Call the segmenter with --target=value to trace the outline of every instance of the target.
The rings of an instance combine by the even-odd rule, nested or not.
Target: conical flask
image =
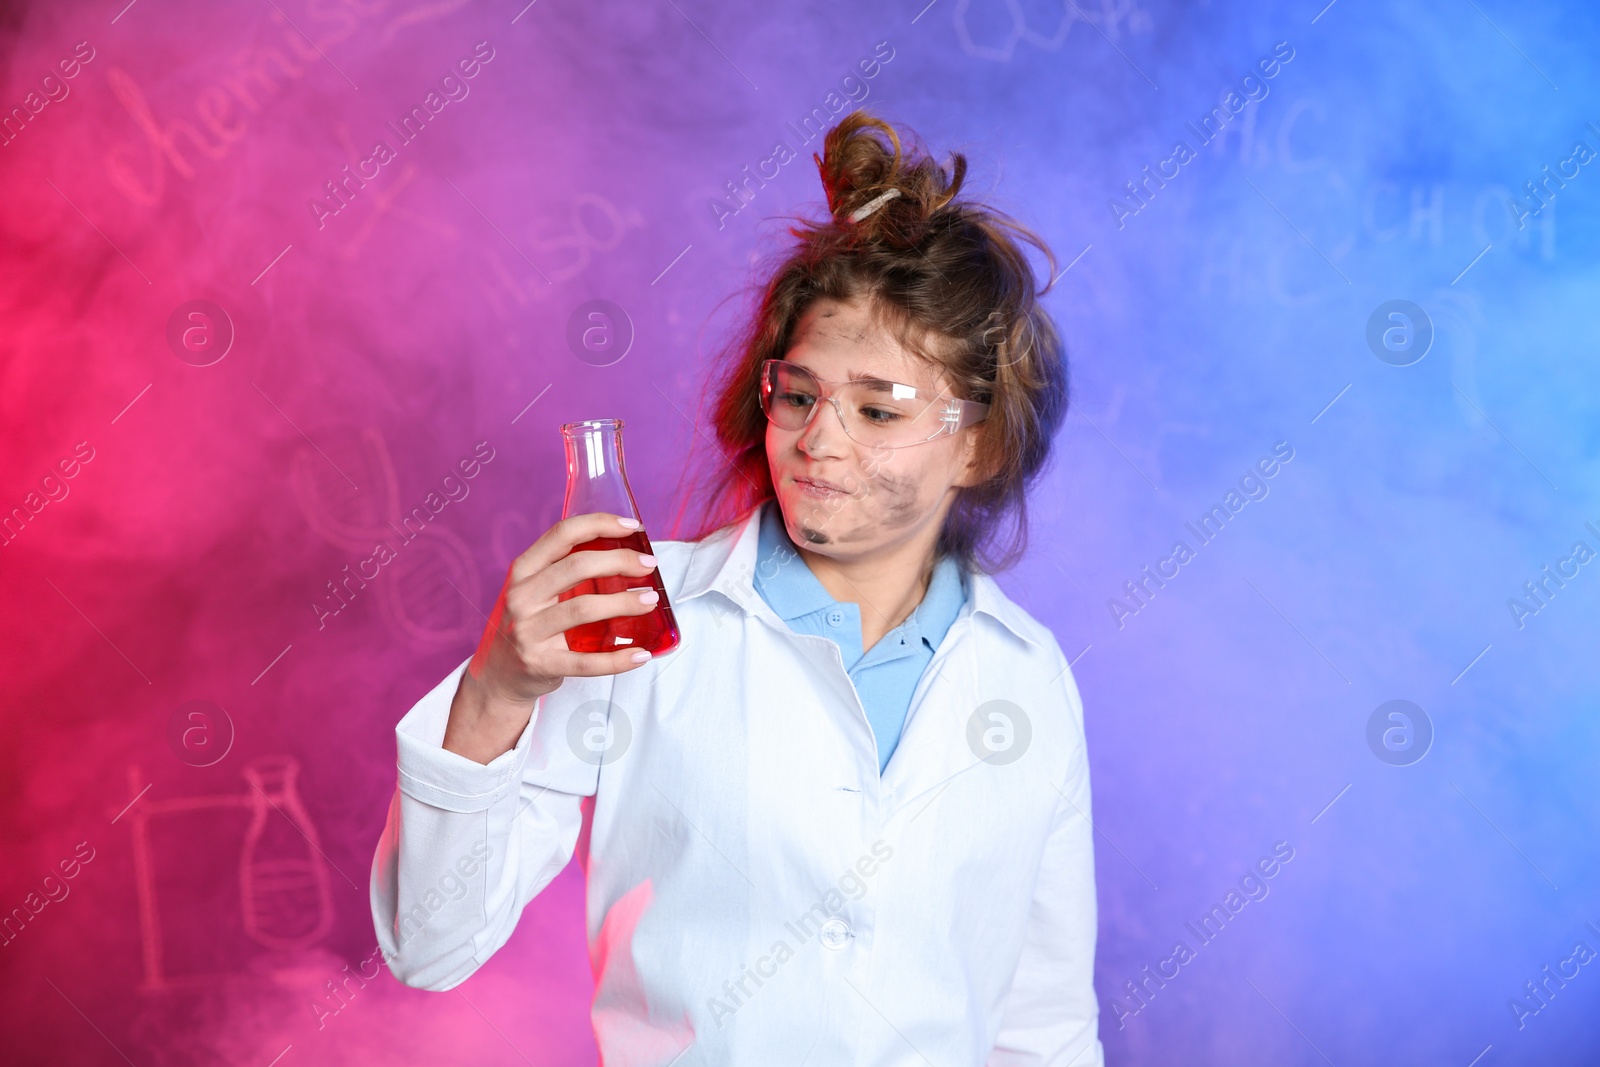
[[[593,512],[608,512],[642,521],[630,489],[623,464],[622,419],[597,419],[561,425],[567,468],[567,481],[562,518]],[[558,596],[560,600],[591,593],[607,594],[634,589],[655,588],[660,598],[653,610],[646,614],[621,616],[580,625],[564,632],[569,649],[580,652],[609,652],[625,647],[643,648],[658,656],[676,649],[680,636],[658,568],[646,576],[610,575],[584,581]],[[647,554],[653,551],[642,524],[640,530],[620,538],[602,537],[576,546],[574,551],[626,548]]]
[[[251,788],[248,800],[252,815],[241,852],[240,885],[243,921],[246,934],[260,945],[277,949],[297,949],[313,943],[331,928],[333,917],[330,887],[315,828],[299,797],[296,783],[298,764],[291,756],[262,758],[245,767],[242,772]]]

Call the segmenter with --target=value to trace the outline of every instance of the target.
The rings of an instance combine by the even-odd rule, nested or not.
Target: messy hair
[[[1056,258],[1040,237],[1005,213],[972,200],[957,200],[967,169],[965,156],[955,152],[948,170],[879,118],[857,109],[828,131],[817,163],[830,214],[822,222],[798,218],[788,232],[798,240],[769,260],[755,311],[714,366],[712,426],[723,456],[697,499],[701,524],[691,539],[703,537],[775,495],[765,450],[767,422],[759,402],[760,368],[765,359],[786,357],[804,312],[818,299],[863,300],[874,316],[910,351],[942,370],[956,396],[990,404],[987,420],[972,427],[981,482],[959,489],[942,528],[936,551],[953,556],[965,568],[997,572],[1015,565],[1027,548],[1027,491],[1045,466],[1068,403],[1067,368],[1062,340],[1039,299],[1051,285],[1039,286],[1021,245],[1030,244],[1044,255],[1054,279]],[[850,215],[892,190],[898,191],[857,221]]]

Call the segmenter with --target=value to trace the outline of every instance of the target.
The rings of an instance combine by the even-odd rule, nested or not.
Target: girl
[[[614,514],[579,514],[556,523],[514,562],[479,648],[398,723],[399,781],[371,874],[375,926],[391,970],[405,984],[443,991],[463,981],[509,938],[523,907],[577,854],[585,870],[595,1032],[603,1064],[1102,1065],[1092,974],[1096,924],[1088,767],[1078,690],[1054,635],[1004,595],[989,572],[1011,565],[1025,548],[1025,491],[1043,467],[1068,401],[1063,353],[1019,241],[1053,258],[1040,239],[999,213],[957,199],[966,167],[958,153],[949,171],[858,110],[828,133],[819,166],[832,216],[790,231],[800,240],[773,272],[751,327],[735,346],[717,396],[716,432],[732,463],[706,499],[705,529],[695,540],[655,542],[658,555],[572,549],[631,528]],[[653,591],[557,598],[585,578],[646,575],[659,566],[682,635],[679,648],[653,662],[645,652],[571,653],[562,633],[581,623],[652,610]]]

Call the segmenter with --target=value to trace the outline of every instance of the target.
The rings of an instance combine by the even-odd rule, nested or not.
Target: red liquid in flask
[[[561,425],[566,458],[567,484],[562,517],[601,512],[639,520],[640,516],[625,475],[621,419],[597,419]],[[579,652],[611,652],[626,648],[643,648],[655,656],[675,650],[681,637],[658,569],[646,576],[608,575],[583,581],[557,596],[560,601],[591,593],[607,594],[654,588],[660,598],[650,611],[597,620],[564,631],[569,649]],[[607,550],[622,548],[653,555],[648,537],[643,528],[621,537],[601,537],[576,546],[573,551]]]
[[[640,647],[658,656],[677,648],[680,636],[658,568],[646,576],[609,575],[586,580],[558,596],[559,601],[590,593],[608,594],[634,589],[654,588],[660,597],[653,610],[641,615],[621,616],[580,625],[564,632],[570,650],[581,652],[608,652],[623,648]],[[599,538],[576,546],[573,551],[627,549],[652,555],[652,547],[643,529],[621,538]]]

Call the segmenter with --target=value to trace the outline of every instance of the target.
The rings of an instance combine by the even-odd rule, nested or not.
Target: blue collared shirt
[[[967,581],[953,557],[940,556],[923,599],[903,623],[886,633],[865,654],[859,604],[836,601],[800,557],[786,531],[776,499],[763,503],[753,587],[794,632],[830,638],[838,644],[844,666],[860,698],[877,743],[880,775],[886,767],[900,737],[913,694],[923,671],[967,600]]]

